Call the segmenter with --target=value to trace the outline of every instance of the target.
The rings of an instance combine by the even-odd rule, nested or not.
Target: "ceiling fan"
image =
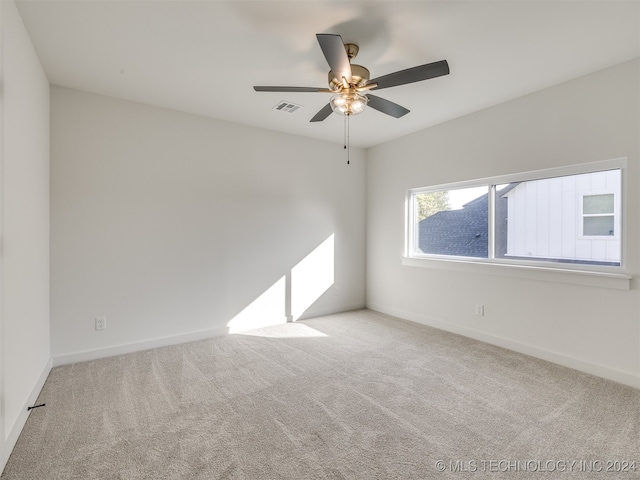
[[[370,74],[368,68],[350,63],[355,58],[359,50],[357,45],[349,43],[345,44],[340,35],[332,34],[316,34],[317,39],[331,70],[328,75],[329,88],[277,86],[254,86],[254,90],[260,92],[318,92],[334,94],[327,105],[320,110],[310,121],[315,122],[323,121],[333,112],[348,116],[355,115],[361,113],[367,105],[376,110],[396,118],[404,116],[409,110],[395,103],[367,92],[412,83],[442,76],[450,73],[447,61],[443,60],[395,72],[369,80]]]

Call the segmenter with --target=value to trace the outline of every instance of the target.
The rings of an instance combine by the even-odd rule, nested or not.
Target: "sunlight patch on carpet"
[[[328,337],[328,335],[317,330],[302,323],[289,323],[285,325],[266,328],[243,332],[241,334],[243,335],[265,337],[270,338],[301,338],[324,337]]]

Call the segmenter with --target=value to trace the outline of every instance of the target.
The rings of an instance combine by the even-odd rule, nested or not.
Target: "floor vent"
[[[273,107],[275,111],[276,110],[283,112],[290,113],[294,113],[298,110],[302,108],[302,106],[290,102],[284,101],[280,101],[277,105]]]

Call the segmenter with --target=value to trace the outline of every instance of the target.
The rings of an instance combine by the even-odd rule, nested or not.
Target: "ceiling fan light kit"
[[[363,112],[368,102],[368,98],[355,92],[342,92],[330,98],[330,104],[333,112],[347,116],[356,115]]]

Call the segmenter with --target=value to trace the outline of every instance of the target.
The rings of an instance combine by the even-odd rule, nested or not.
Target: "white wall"
[[[50,369],[49,296],[49,84],[13,1],[1,1],[0,6],[2,25],[2,81],[4,92],[2,99],[2,180],[0,188],[2,213],[1,302],[0,326],[2,359],[1,363],[3,400],[0,410],[3,426],[0,441],[2,445],[1,470],[27,418],[27,406],[34,401]]]
[[[370,149],[367,162],[367,305],[371,308],[501,345],[640,387],[640,294],[638,280],[640,269],[640,204],[639,135],[640,129],[639,64],[636,60],[559,85]],[[486,274],[480,269],[464,271],[403,266],[405,193],[407,189],[609,159],[628,157],[626,259],[629,274],[633,275],[630,291],[624,291]],[[485,317],[475,317],[475,303],[485,304]]]
[[[352,149],[350,166],[341,145],[290,136],[53,86],[51,91],[52,153],[51,204],[52,354],[57,364],[281,322],[294,309],[310,316],[364,307],[365,177],[364,150]],[[107,330],[95,332],[94,318],[107,316]],[[308,265],[321,265],[323,274],[304,276]],[[315,252],[299,267],[292,286],[292,270],[311,252]],[[335,295],[331,280],[339,287],[339,295]],[[258,309],[269,314],[255,317]]]

